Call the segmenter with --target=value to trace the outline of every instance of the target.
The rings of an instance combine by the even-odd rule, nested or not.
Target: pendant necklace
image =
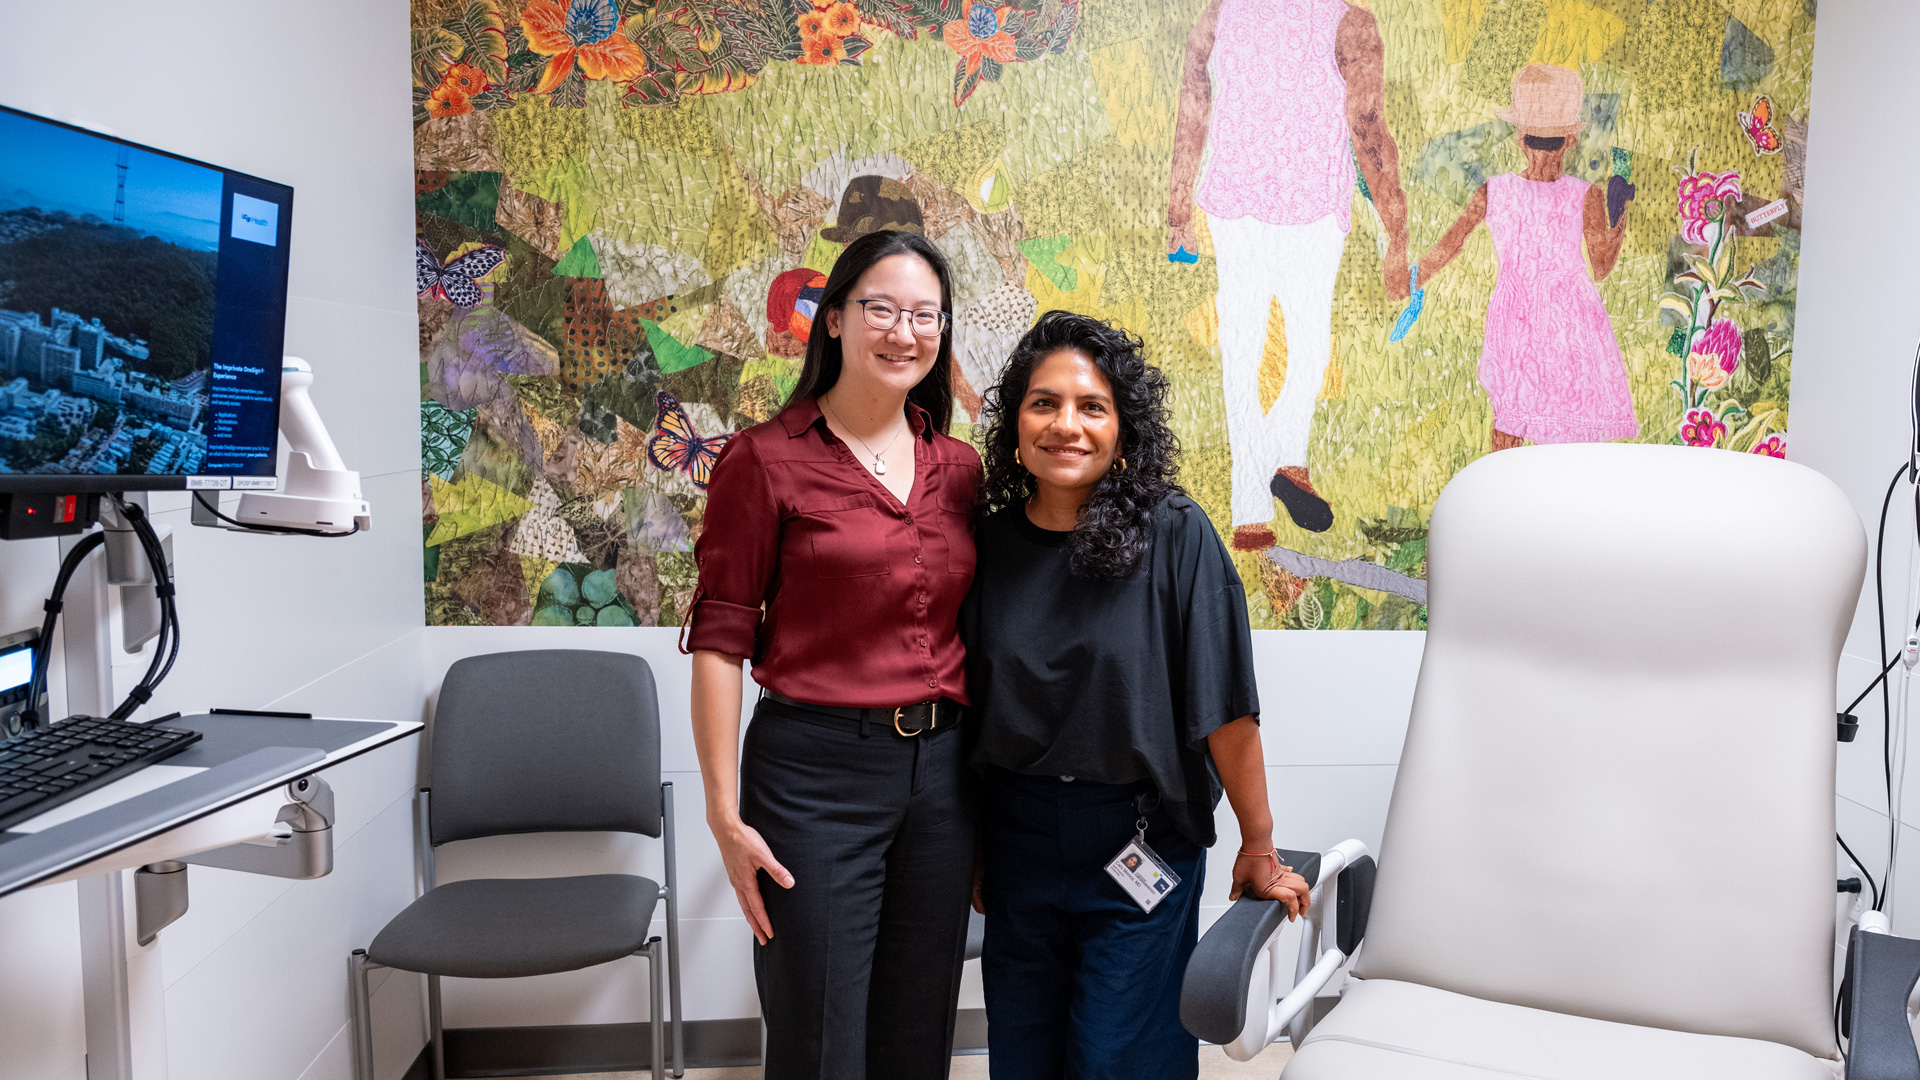
[[[876,475],[886,475],[887,467],[882,455],[897,441],[901,429],[896,430],[885,446],[877,453],[862,439],[852,431],[831,407],[823,395],[819,401],[827,410],[848,432],[874,459],[871,469]],[[907,426],[903,421],[902,428]]]

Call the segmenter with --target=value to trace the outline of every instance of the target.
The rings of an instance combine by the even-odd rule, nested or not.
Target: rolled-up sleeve
[[[685,651],[709,650],[740,657],[755,657],[764,609],[779,560],[781,512],[765,469],[749,439],[735,438],[724,448],[711,476],[704,524],[695,551],[698,573],[698,594],[689,617],[690,629]]]

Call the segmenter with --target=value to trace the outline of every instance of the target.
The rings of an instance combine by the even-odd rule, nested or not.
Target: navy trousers
[[[1135,797],[1145,785],[1108,785],[1016,774],[995,768],[988,771],[983,826],[986,933],[982,963],[992,1080],[1192,1080],[1198,1076],[1198,1040],[1184,1030],[1178,1015],[1181,980],[1197,941],[1204,849],[1177,832],[1164,812],[1150,811],[1147,843],[1181,880],[1151,913],[1143,912],[1102,869],[1135,834]]]

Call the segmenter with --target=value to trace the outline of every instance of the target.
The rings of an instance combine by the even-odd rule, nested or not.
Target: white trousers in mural
[[[1331,314],[1335,281],[1347,237],[1337,218],[1331,215],[1306,225],[1275,226],[1251,217],[1209,221],[1220,281],[1217,304],[1231,467],[1233,525],[1266,524],[1275,516],[1269,483],[1277,467],[1305,465],[1314,410],[1332,348]],[[1287,352],[1286,380],[1271,408],[1262,412],[1258,381],[1271,305],[1277,299],[1284,321]]]

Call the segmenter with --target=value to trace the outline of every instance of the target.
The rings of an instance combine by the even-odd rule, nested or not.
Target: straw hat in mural
[[[843,194],[835,225],[822,230],[821,236],[834,243],[849,244],[860,237],[877,231],[892,230],[926,234],[921,210],[907,186],[899,180],[875,175],[863,175],[852,179]]]
[[[1496,116],[1512,124],[1524,135],[1547,137],[1576,135],[1588,126],[1581,118],[1584,98],[1583,83],[1579,73],[1555,65],[1529,64],[1516,73],[1513,82],[1511,108],[1496,111]]]

